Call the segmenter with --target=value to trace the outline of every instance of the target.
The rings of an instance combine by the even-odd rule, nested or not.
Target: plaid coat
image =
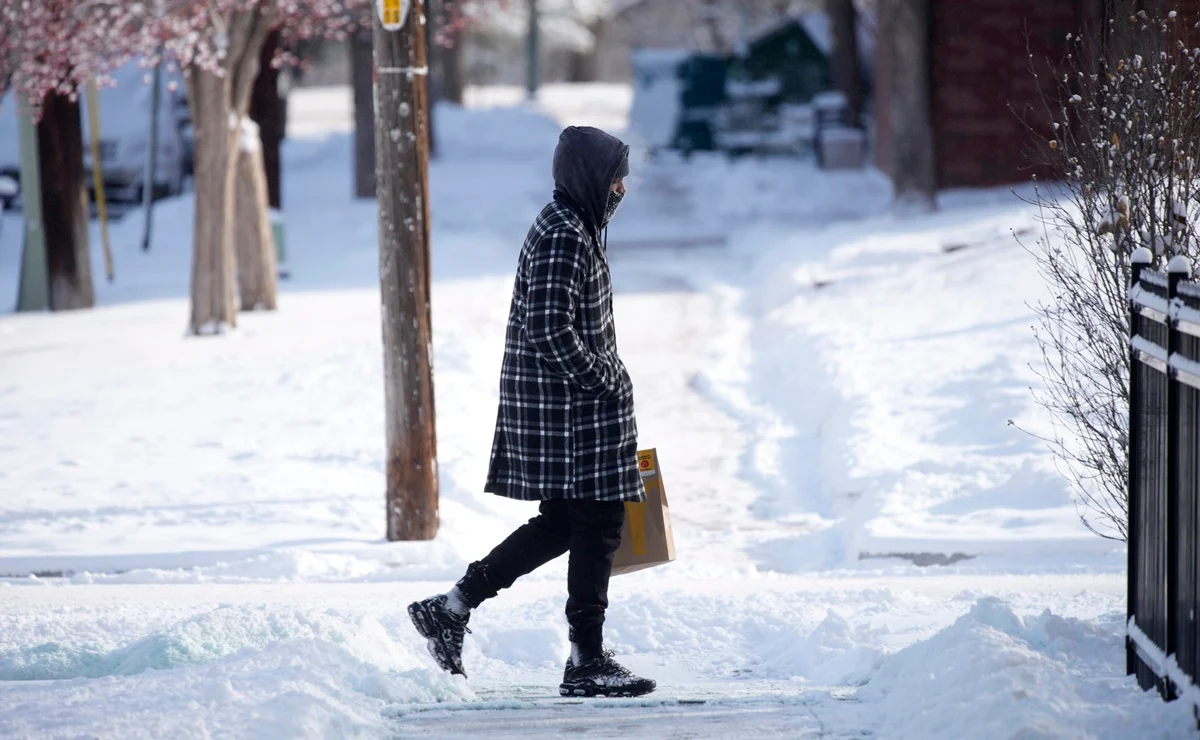
[[[595,231],[587,228],[578,212],[557,201],[545,207],[534,223],[521,249],[510,312],[500,384],[500,400],[486,491],[515,499],[534,500],[555,498],[612,501],[642,501],[645,497],[637,467],[637,435],[631,379],[617,353],[609,263]]]

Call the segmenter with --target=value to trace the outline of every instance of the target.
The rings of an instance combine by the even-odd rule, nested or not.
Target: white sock
[[[470,607],[461,591],[456,586],[445,594],[447,600],[446,605],[447,609],[458,616],[467,616],[470,612]]]
[[[581,657],[578,645],[573,642],[569,644],[571,649],[570,651],[571,659],[575,666],[580,665]]]

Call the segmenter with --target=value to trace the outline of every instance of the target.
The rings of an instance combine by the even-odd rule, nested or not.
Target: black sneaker
[[[470,630],[466,627],[469,616],[459,616],[446,607],[447,597],[443,594],[410,604],[407,609],[411,619],[418,632],[428,640],[428,650],[442,669],[456,675],[466,676],[461,657],[464,637]]]
[[[605,649],[601,656],[583,661],[577,667],[571,657],[567,661],[563,682],[560,686],[560,695],[565,696],[592,697],[596,696],[619,697],[635,697],[653,692],[656,688],[656,681],[635,676],[627,669],[617,663],[611,651]]]

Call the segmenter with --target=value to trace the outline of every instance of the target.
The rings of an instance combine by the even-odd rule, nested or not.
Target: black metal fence
[[[1130,291],[1131,366],[1130,387],[1127,670],[1144,689],[1157,688],[1167,700],[1185,696],[1200,703],[1200,691],[1196,688],[1200,659],[1200,459],[1200,283],[1190,280],[1190,264],[1178,257],[1164,274],[1149,268],[1150,253],[1135,254]]]

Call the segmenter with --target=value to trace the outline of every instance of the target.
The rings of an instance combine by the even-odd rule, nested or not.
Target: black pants
[[[511,585],[520,577],[569,551],[567,616],[571,639],[585,653],[597,652],[602,644],[602,630],[608,601],[607,594],[614,555],[619,546],[625,513],[623,502],[551,499],[541,502],[538,515],[517,529],[481,560],[470,565],[465,576],[456,584],[473,608]]]

